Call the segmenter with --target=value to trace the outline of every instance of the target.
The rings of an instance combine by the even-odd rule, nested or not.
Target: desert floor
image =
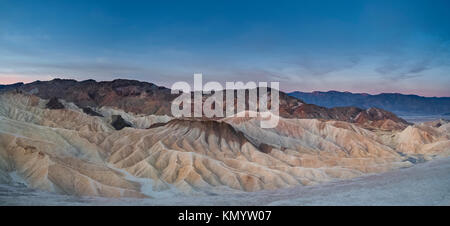
[[[442,158],[413,166],[413,167],[395,170],[387,173],[370,175],[350,180],[337,181],[314,186],[300,186],[292,188],[248,193],[242,192],[231,194],[208,196],[187,196],[169,192],[162,192],[151,199],[121,199],[99,198],[79,197],[62,195],[33,190],[26,187],[19,182],[14,185],[0,185],[0,205],[450,205],[450,158]]]

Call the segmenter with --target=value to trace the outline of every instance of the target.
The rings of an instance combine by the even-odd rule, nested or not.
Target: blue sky
[[[204,80],[225,81],[279,81],[281,89],[287,91],[333,90],[371,93],[396,92],[429,96],[450,96],[450,2],[446,0],[415,1],[411,0],[333,1],[177,1],[54,0],[50,1],[0,0],[0,83],[10,83],[20,81],[46,80],[58,77],[63,78],[109,80],[116,78],[127,78],[147,81],[170,87],[174,81],[192,81],[194,73],[204,73]]]

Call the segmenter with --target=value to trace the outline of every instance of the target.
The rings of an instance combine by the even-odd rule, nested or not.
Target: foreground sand
[[[314,186],[301,186],[285,189],[228,195],[194,197],[190,196],[172,194],[171,197],[163,197],[151,199],[120,199],[76,197],[44,192],[27,188],[21,184],[11,185],[0,185],[0,205],[7,205],[450,205],[450,158],[445,158],[419,164],[409,168],[400,169],[385,173],[366,176],[350,180],[337,181]]]

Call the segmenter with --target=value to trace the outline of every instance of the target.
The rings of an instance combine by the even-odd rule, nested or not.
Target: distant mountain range
[[[351,107],[356,107],[361,109],[378,108],[393,112],[398,115],[406,116],[423,115],[450,115],[450,97],[424,97],[416,95],[407,95],[396,93],[384,93],[376,95],[372,95],[364,93],[357,93],[333,91],[323,92],[318,91],[310,92],[304,92],[297,91],[286,94],[301,100],[301,102],[311,104],[306,106],[314,107],[313,112],[322,112],[319,110],[325,110],[317,106],[328,108]],[[47,86],[43,89],[53,94],[41,96],[49,99],[52,95],[64,98],[68,96],[61,96],[64,90],[73,88],[85,91],[90,87],[88,94],[93,95],[104,88],[103,86],[109,83],[97,83],[92,80],[77,83],[76,81],[70,80],[61,80],[57,79],[51,82],[36,82],[29,84],[18,83],[9,85],[0,85],[1,91],[34,87],[32,88]],[[170,90],[162,87],[158,87],[150,83],[142,83],[135,81],[118,80],[114,83],[109,85],[115,86],[120,81],[129,85],[128,83],[136,83],[137,87],[147,87],[144,91],[148,88],[156,90],[150,93],[161,94],[163,95],[156,98],[153,103],[163,103],[163,106],[153,106],[152,110],[161,111],[158,113],[168,113],[169,107],[168,101],[175,97],[170,97]],[[80,101],[84,104],[92,105],[98,98],[82,98],[76,102]],[[285,116],[294,114],[298,116],[302,112],[292,112],[292,109],[288,107],[280,114],[287,113]],[[330,116],[320,118],[336,118]],[[68,92],[72,95],[78,92]],[[74,101],[72,97],[67,99]],[[161,99],[169,99],[161,102]],[[308,116],[302,116],[306,118],[311,118]],[[282,97],[286,96],[282,93]],[[128,97],[126,101],[130,101]],[[129,106],[129,102],[125,105]],[[325,115],[329,115],[327,111]]]
[[[333,91],[323,92],[316,91],[314,92],[302,92],[296,91],[287,94],[291,96],[298,98],[308,103],[317,105],[329,108],[336,107],[352,106],[360,108],[369,108],[373,107],[380,108],[393,112],[399,115],[441,115],[450,114],[450,97],[426,97],[415,95],[407,95],[396,93],[384,93],[376,95],[372,95],[364,93],[357,93]]]
[[[86,112],[91,107],[97,108],[104,106],[116,107],[125,111],[138,114],[171,115],[171,105],[172,101],[178,95],[172,95],[170,89],[156,85],[152,83],[121,79],[99,82],[92,80],[79,81],[68,79],[55,79],[50,81],[37,81],[27,84],[19,83],[7,86],[0,87],[0,92],[22,92],[32,94],[44,99],[54,99],[51,104],[56,110],[60,106],[56,100],[61,99],[73,103],[82,108],[86,108]],[[399,129],[405,128],[408,123],[394,114],[379,108],[369,108],[365,109],[352,107],[345,107],[327,108],[308,103],[290,96],[283,92],[279,92],[279,96],[280,100],[279,115],[285,118],[294,118],[336,120],[357,123],[366,128]]]

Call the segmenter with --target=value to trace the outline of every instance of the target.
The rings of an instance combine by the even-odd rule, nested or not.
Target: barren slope
[[[428,160],[437,155],[447,156],[450,150],[449,135],[449,124],[411,126],[402,131],[370,131],[355,124],[341,121],[327,121],[315,119],[289,119],[281,118],[278,127],[268,130],[259,128],[259,118],[227,118],[220,121],[183,119],[172,119],[167,116],[137,115],[108,107],[92,108],[105,117],[93,116],[85,113],[74,104],[61,101],[66,108],[51,110],[45,108],[47,101],[32,95],[8,93],[0,95],[0,179],[3,183],[12,181],[16,175],[26,181],[29,187],[69,194],[114,197],[151,197],[153,193],[161,191],[173,191],[188,194],[197,194],[267,190],[303,185],[310,185],[332,180],[353,178],[367,173],[382,172],[401,167],[407,167],[420,160]],[[111,115],[120,115],[133,126],[116,131],[111,125]]]

